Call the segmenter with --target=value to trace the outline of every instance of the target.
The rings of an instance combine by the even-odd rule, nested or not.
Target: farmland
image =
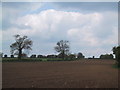
[[[115,62],[115,60],[95,60],[89,59],[91,60],[83,60],[67,61],[63,61],[57,62],[59,61],[52,62],[54,61],[48,62],[4,62],[2,65],[2,84],[3,88],[118,88],[118,69],[112,67]]]

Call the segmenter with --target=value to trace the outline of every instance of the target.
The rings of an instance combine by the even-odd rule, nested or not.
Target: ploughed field
[[[112,65],[116,62],[113,60],[95,60],[89,59],[91,60],[87,60],[69,61],[59,61],[41,62],[6,62],[2,63],[2,88],[118,88],[118,69],[112,67]]]

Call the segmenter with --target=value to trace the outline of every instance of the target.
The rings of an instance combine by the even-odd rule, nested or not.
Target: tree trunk
[[[22,53],[22,49],[19,49],[18,59],[21,59]]]
[[[64,52],[63,50],[62,55],[63,61],[65,57]]]

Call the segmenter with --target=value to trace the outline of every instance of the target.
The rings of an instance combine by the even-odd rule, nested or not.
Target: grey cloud
[[[29,13],[31,13],[35,11],[41,7],[41,3],[26,2],[3,2],[2,5],[2,26],[3,24],[2,29],[6,30],[6,29],[11,27],[12,26],[16,26],[12,24],[12,21],[14,21],[19,17],[23,16]]]
[[[58,3],[54,3],[58,8],[65,9],[76,9],[81,10],[85,11],[83,10],[89,11],[93,11],[91,12],[98,11],[96,12],[101,11],[110,11],[108,10],[112,11],[110,10],[115,11],[117,11],[118,5],[118,3],[116,2],[56,2]]]

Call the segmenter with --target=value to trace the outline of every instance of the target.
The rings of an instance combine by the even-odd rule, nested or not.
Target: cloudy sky
[[[55,52],[54,47],[58,41],[63,40],[68,40],[70,43],[70,52],[72,53],[76,53],[81,52],[87,57],[96,56],[94,57],[98,57],[102,54],[111,53],[113,52],[111,50],[113,46],[117,46],[118,44],[118,3],[116,2],[53,2],[40,2],[36,3],[30,2],[3,2],[2,5],[2,36],[3,34],[2,43],[2,52],[5,54],[10,54],[10,50],[9,46],[15,41],[13,35],[18,34],[22,35],[26,35],[33,41],[33,45],[32,49],[33,49],[30,54],[45,54],[43,55],[52,54],[57,54],[57,52]]]

